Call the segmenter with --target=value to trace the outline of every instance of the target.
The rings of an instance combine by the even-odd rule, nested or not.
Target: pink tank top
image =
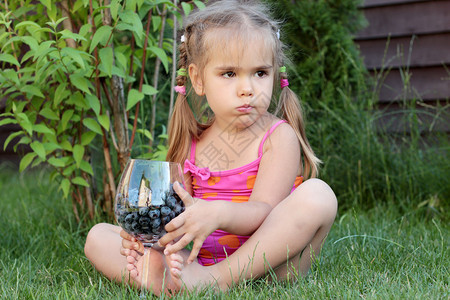
[[[254,161],[248,164],[238,168],[217,172],[212,172],[207,168],[200,168],[195,165],[195,158],[196,140],[192,142],[190,153],[190,159],[185,161],[184,168],[184,173],[191,172],[192,180],[193,196],[207,201],[222,200],[239,203],[248,201],[253,189],[263,152],[263,147],[264,143],[270,134],[282,123],[287,122],[281,119],[269,129],[264,136],[259,146],[258,153],[258,158]],[[203,265],[212,265],[224,259],[236,251],[250,236],[244,236],[234,235],[222,230],[217,230],[207,237],[203,244],[198,256],[198,262]],[[292,191],[302,183],[303,177],[296,178]]]

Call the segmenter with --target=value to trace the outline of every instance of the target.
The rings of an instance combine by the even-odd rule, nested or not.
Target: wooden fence
[[[419,0],[366,0],[361,8],[369,24],[366,28],[357,34],[355,41],[359,46],[366,66],[377,81],[380,82],[378,107],[386,112],[380,121],[389,131],[394,132],[407,130],[407,125],[404,121],[405,107],[417,107],[419,122],[424,135],[430,130],[450,133],[450,111],[448,106],[450,97],[450,0],[427,1]]]

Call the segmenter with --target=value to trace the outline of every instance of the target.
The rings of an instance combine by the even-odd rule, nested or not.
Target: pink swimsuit
[[[262,156],[263,145],[268,136],[275,130],[277,126],[287,121],[280,120],[270,128],[263,138],[259,146],[258,157],[255,161],[241,167],[229,170],[217,172],[210,172],[208,168],[200,168],[195,165],[195,158],[196,140],[192,142],[190,153],[190,160],[186,160],[184,166],[184,173],[191,172],[192,178],[193,196],[207,201],[222,200],[239,203],[248,201],[252,191]],[[205,240],[198,256],[198,262],[203,265],[212,265],[224,259],[236,251],[250,236],[244,236],[234,235],[222,230],[217,230],[209,236]],[[294,184],[292,191],[301,184],[303,177],[297,177]]]

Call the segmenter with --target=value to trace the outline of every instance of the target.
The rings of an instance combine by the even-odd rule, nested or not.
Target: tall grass
[[[212,288],[190,293],[181,293],[176,299],[331,299],[449,299],[450,262],[449,251],[449,228],[446,222],[436,217],[426,218],[426,207],[414,207],[404,214],[394,206],[380,204],[367,211],[355,208],[339,214],[321,253],[308,276],[304,278],[298,278],[292,282],[273,282],[270,277],[244,282],[225,293],[215,293]],[[51,182],[46,170],[27,172],[22,174],[0,167],[0,188],[2,192],[0,206],[0,299],[137,299],[139,291],[111,282],[95,271],[84,256],[83,247],[89,224],[82,226],[76,224],[69,203],[62,200],[57,184]]]

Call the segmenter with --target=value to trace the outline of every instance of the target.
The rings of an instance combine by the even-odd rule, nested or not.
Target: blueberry
[[[154,209],[150,210],[149,214],[148,214],[151,219],[155,219],[159,218],[160,214],[160,213],[159,209]]]
[[[144,216],[148,214],[150,209],[147,207],[143,207],[139,208],[139,214],[140,216]]]
[[[141,228],[141,232],[145,234],[151,233],[152,229],[149,225],[143,225]]]
[[[162,216],[166,216],[170,214],[171,210],[169,207],[165,206],[164,206],[162,207],[161,208],[161,214]]]
[[[140,230],[140,226],[138,222],[136,221],[132,223],[131,226],[131,230],[134,232],[138,232]]]
[[[132,227],[131,229],[132,224],[130,223],[126,223],[124,224],[123,225],[123,229],[129,233],[132,231]]]
[[[171,196],[167,199],[166,204],[168,207],[173,209],[175,206],[177,202],[176,198],[172,196]]]
[[[157,235],[161,234],[162,230],[161,226],[154,228],[152,228],[152,230],[153,234]]]
[[[170,219],[172,219],[176,217],[177,216],[175,212],[173,211],[171,211],[169,215]]]
[[[163,224],[164,225],[168,224],[171,220],[170,216],[165,216],[161,218],[161,220]]]
[[[177,204],[174,208],[173,210],[177,216],[178,215],[180,214],[184,211],[184,207],[180,206],[182,205]]]
[[[139,224],[143,226],[147,226],[150,225],[151,219],[148,217],[141,217],[139,220]]]
[[[151,225],[152,228],[156,228],[160,226],[161,224],[161,219],[157,218],[159,219],[156,219],[152,220]]]
[[[134,219],[134,215],[131,213],[127,215],[124,219],[125,223],[126,223],[130,224],[133,223]]]

